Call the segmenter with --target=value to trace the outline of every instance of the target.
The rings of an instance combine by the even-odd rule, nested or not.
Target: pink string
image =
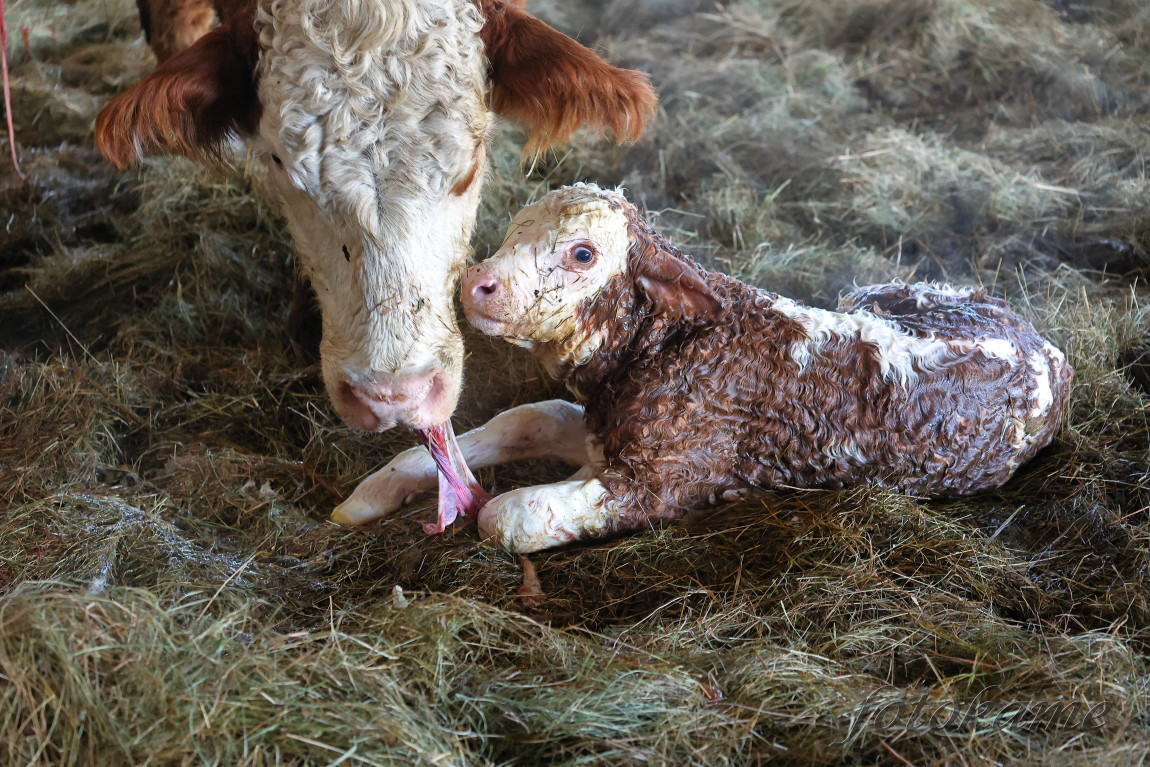
[[[4,101],[6,114],[8,135],[13,166],[18,177],[22,181],[27,178],[20,170],[17,156],[11,104],[11,99],[7,56],[6,29],[4,21],[4,9],[3,0],[0,0],[0,69],[2,73]]]

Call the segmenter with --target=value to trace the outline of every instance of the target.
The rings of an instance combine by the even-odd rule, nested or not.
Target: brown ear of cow
[[[150,154],[178,154],[193,158],[203,158],[217,155],[224,140],[235,133],[255,133],[261,113],[255,76],[258,46],[254,30],[254,1],[249,7],[159,66],[145,79],[107,104],[96,117],[95,141],[107,159],[121,169]]]
[[[655,111],[656,98],[645,73],[610,66],[590,50],[522,10],[522,3],[505,0],[474,0],[485,20],[481,34],[489,63],[490,107],[499,115],[527,127],[530,132],[524,153],[531,154],[564,140],[581,127],[610,131],[618,141],[634,141],[639,137],[646,121]]]
[[[722,302],[706,283],[704,275],[687,262],[664,250],[660,250],[649,254],[641,260],[636,278],[636,284],[652,303],[654,313],[676,320],[710,321],[717,317]]]

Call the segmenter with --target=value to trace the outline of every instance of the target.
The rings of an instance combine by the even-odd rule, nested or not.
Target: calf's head
[[[535,351],[552,370],[584,362],[611,336],[639,317],[656,316],[671,320],[710,320],[718,310],[719,300],[706,284],[704,275],[650,228],[636,209],[619,192],[603,190],[591,184],[578,184],[554,191],[520,211],[513,219],[501,248],[489,259],[469,270],[462,283],[461,298],[467,320],[481,331]]]
[[[644,75],[610,67],[594,54],[503,0],[255,0],[186,50],[163,63],[148,78],[107,105],[97,119],[96,139],[106,157],[122,167],[149,153],[174,153],[212,161],[235,134],[246,138],[280,198],[302,268],[316,290],[323,318],[322,365],[326,387],[340,416],[353,427],[381,431],[397,424],[422,429],[446,422],[457,402],[461,378],[462,344],[453,309],[454,289],[464,266],[487,165],[486,142],[493,116],[488,106],[529,126],[528,147],[537,149],[564,138],[581,125],[610,130],[620,139],[635,139],[655,100]]]

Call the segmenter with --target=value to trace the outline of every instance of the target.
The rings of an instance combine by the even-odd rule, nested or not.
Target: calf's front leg
[[[561,400],[550,400],[516,407],[500,413],[484,425],[461,435],[457,440],[465,461],[472,469],[530,458],[548,458],[562,460],[573,465],[585,465],[589,460],[582,406]],[[381,469],[364,480],[343,503],[336,507],[331,516],[332,521],[345,525],[360,525],[395,512],[412,493],[435,489],[439,480],[436,465],[427,449],[416,447],[400,453]]]

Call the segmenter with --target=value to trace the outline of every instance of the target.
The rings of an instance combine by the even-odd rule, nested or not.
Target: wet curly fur
[[[626,214],[630,245],[625,272],[614,275],[598,294],[577,306],[578,326],[597,329],[606,338],[590,358],[576,365],[549,364],[584,404],[587,429],[602,443],[604,466],[598,473],[618,514],[614,529],[633,529],[653,518],[670,519],[752,488],[838,488],[873,484],[923,496],[959,496],[999,486],[1052,439],[1068,401],[1072,372],[1063,355],[1006,305],[980,288],[893,284],[861,288],[841,299],[839,313],[813,309],[719,273],[707,272],[660,237],[619,194],[603,193],[605,202]]]

